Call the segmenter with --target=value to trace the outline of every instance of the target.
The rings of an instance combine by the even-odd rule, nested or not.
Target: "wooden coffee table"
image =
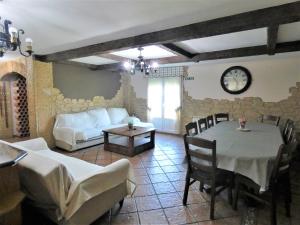
[[[129,156],[133,156],[142,152],[146,150],[151,149],[155,147],[155,129],[153,128],[136,127],[135,126],[133,130],[129,130],[128,126],[119,127],[111,129],[103,130],[104,136],[104,150],[105,150],[125,155]],[[146,134],[149,134],[149,136],[145,137]]]

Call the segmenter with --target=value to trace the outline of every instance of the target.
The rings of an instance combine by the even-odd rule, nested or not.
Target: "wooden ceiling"
[[[159,45],[177,54],[179,56],[157,59],[160,64],[170,63],[191,62],[197,62],[207,60],[220,59],[268,54],[273,55],[277,53],[300,51],[300,40],[291,42],[277,43],[278,30],[280,25],[296,22],[300,21],[300,1],[291,3],[257,10],[224,17],[206,21],[173,28],[126,38],[100,43],[45,55],[35,55],[36,59],[46,62],[57,62],[80,65],[84,65],[81,63],[67,61],[71,59],[85,57],[95,55],[104,56],[111,52],[121,50],[143,46],[152,45]],[[193,39],[207,37],[267,27],[267,45],[256,46],[232,49],[218,51],[197,53],[191,53],[181,48],[174,44],[176,42]],[[120,68],[121,63],[114,63],[106,65],[94,65],[84,64],[93,70]]]

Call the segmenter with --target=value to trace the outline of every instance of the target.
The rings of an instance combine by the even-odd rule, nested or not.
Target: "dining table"
[[[248,122],[246,125],[246,129],[240,130],[238,121],[223,121],[195,136],[197,137],[213,141],[216,140],[216,147],[217,167],[226,170],[243,175],[249,178],[259,185],[262,192],[267,190],[272,169],[280,145],[284,143],[279,127],[274,125],[254,122]]]

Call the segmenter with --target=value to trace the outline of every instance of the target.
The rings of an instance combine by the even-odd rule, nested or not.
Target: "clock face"
[[[233,94],[239,94],[247,90],[249,87],[251,83],[251,75],[249,71],[245,68],[240,66],[229,67],[222,75],[221,80],[221,85],[226,92]]]

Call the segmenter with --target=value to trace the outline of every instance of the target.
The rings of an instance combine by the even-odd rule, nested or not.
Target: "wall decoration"
[[[240,94],[244,92],[250,87],[252,79],[251,75],[249,71],[249,70],[244,67],[240,66],[233,66],[224,71],[224,72],[221,77],[221,80],[220,80],[222,88],[227,92],[231,94]]]

